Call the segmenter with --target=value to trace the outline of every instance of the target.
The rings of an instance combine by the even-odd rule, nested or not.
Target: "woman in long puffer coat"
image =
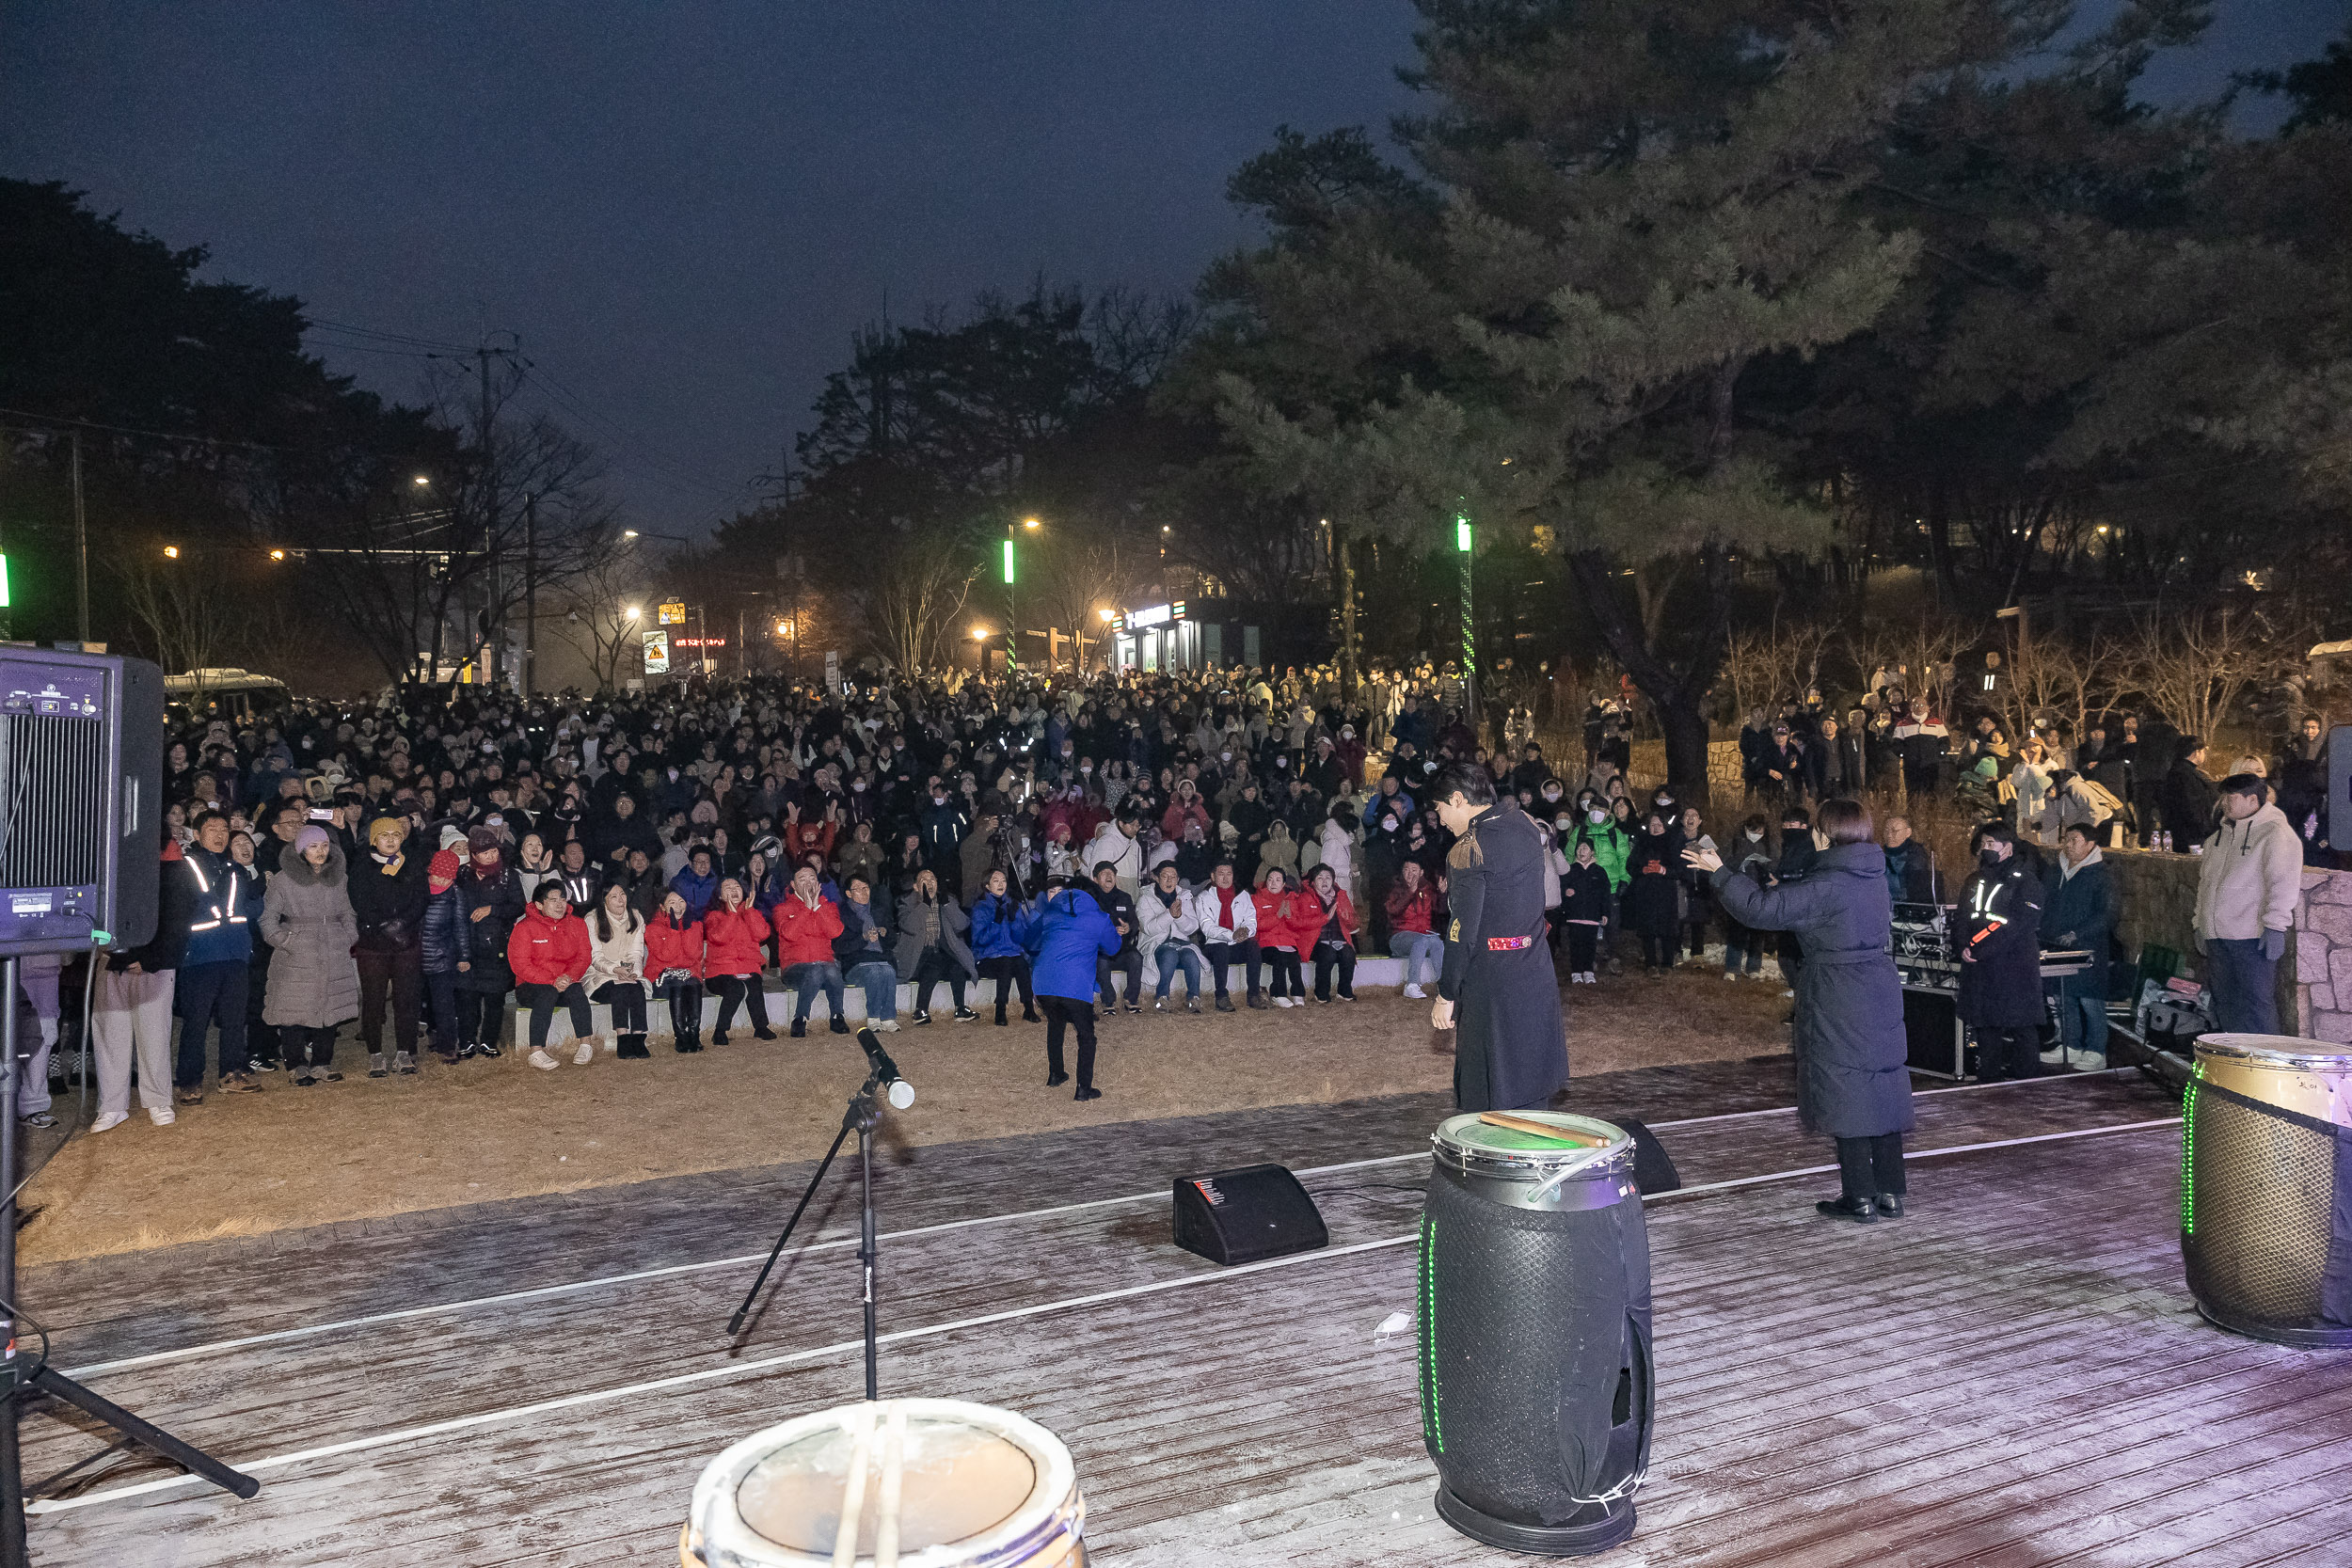
[[[470,964],[457,978],[460,1056],[498,1057],[505,1025],[504,1002],[516,980],[508,958],[511,933],[526,909],[522,881],[504,860],[501,843],[494,830],[477,828],[468,836],[468,864],[457,881],[462,911],[469,925]]]
[[[358,1015],[358,980],[352,949],[358,939],[356,917],[349,900],[343,852],[325,829],[308,824],[296,833],[293,854],[285,858],[265,896],[259,925],[260,936],[273,950],[263,1010],[264,1022],[278,1028],[281,1058],[294,1069],[294,1083],[306,1086],[319,1080],[341,1081],[331,1068],[337,1025]],[[383,1077],[389,1069],[384,1057],[372,1057],[370,1076]]]
[[[1822,803],[1817,832],[1828,846],[1803,879],[1765,889],[1705,848],[1685,850],[1690,864],[1708,872],[1726,913],[1753,929],[1792,932],[1802,946],[1792,1038],[1800,1122],[1806,1131],[1834,1137],[1844,1188],[1839,1198],[1816,1204],[1821,1213],[1865,1222],[1902,1214],[1906,1189],[1900,1136],[1914,1126],[1900,985],[1890,956],[1892,902],[1885,879],[1883,851],[1873,841],[1867,809],[1842,799]]]

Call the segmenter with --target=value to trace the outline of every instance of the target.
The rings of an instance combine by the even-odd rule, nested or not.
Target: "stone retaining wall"
[[[2296,1035],[2352,1045],[2352,872],[2305,869],[2294,936],[2279,973],[2280,1020],[2292,1020]],[[2113,869],[2122,907],[2119,943],[2127,959],[2137,965],[2143,947],[2152,942],[2179,952],[2183,972],[2202,978],[2202,963],[2193,941],[2193,920],[2201,859],[2193,855],[2138,850],[2107,850],[2105,857]]]

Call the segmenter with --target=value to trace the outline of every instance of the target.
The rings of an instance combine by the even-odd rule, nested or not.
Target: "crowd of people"
[[[1670,788],[1633,789],[1625,705],[1597,695],[1586,716],[1584,767],[1554,767],[1515,705],[1503,755],[1482,749],[1450,672],[1381,673],[1346,702],[1329,670],[904,678],[834,693],[765,679],[583,700],[459,687],[189,722],[167,747],[162,915],[150,943],[105,955],[92,1001],[102,1130],[128,1118],[134,1062],[144,1108],[160,1123],[213,1092],[251,1093],[280,1070],[297,1086],[339,1080],[338,1036],[352,1021],[371,1077],[501,1055],[515,1008],[518,1048],[538,1069],[647,1056],[657,1038],[686,1054],[726,1042],[741,1019],[755,1039],[804,1035],[823,996],[823,1028],[845,1032],[850,990],[876,1029],[898,1029],[900,987],[913,988],[912,1026],[930,1025],[942,987],[954,1021],[1044,1024],[1052,1083],[1065,1082],[1064,1038],[1077,1037],[1076,1094],[1093,1096],[1094,1025],[1144,1008],[1193,1012],[1349,1004],[1360,954],[1401,959],[1405,994],[1421,998],[1438,976],[1446,932],[1449,832],[1427,787],[1453,762],[1484,764],[1541,832],[1550,944],[1569,984],[1597,984],[1635,958],[1650,975],[1719,952],[1722,974],[1794,984],[1794,941],[1745,923],[1684,851],[1704,850],[1761,890],[1802,882],[1817,856],[1811,814],[1827,800],[1886,789],[1945,794],[1951,779],[1998,779],[1984,810],[2055,877],[2067,851],[2220,822],[2202,748],[2123,719],[2114,735],[2031,734],[2013,752],[1991,715],[1956,740],[1931,702],[1883,677],[1840,723],[1817,690],[1740,731],[1746,814],[1718,840]],[[1892,898],[1931,902],[1947,889],[1899,815],[1879,832]],[[2270,812],[2287,821],[2326,769],[2313,723],[2279,764]],[[791,1016],[771,1019],[766,975],[778,975]],[[2163,786],[2149,797],[2142,775],[2166,747]],[[559,1012],[572,1039],[550,1047]]]

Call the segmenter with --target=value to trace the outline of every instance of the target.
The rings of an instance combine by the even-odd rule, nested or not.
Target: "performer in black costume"
[[[1440,1030],[1458,1027],[1454,1080],[1457,1110],[1477,1111],[1545,1106],[1569,1078],[1560,991],[1546,931],[1543,835],[1512,798],[1498,800],[1494,782],[1484,768],[1471,764],[1451,768],[1436,780],[1433,791],[1440,819],[1458,837],[1448,856],[1450,921],[1432,1025]]]

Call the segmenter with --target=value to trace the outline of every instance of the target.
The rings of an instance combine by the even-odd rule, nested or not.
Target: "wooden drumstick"
[[[1609,1140],[1567,1130],[1541,1121],[1502,1112],[1490,1111],[1480,1114],[1482,1122],[1586,1148],[1604,1148],[1609,1147]]]
[[[890,1407],[882,1453],[882,1465],[878,1503],[877,1542],[873,1559],[875,1568],[898,1568],[900,1520],[907,1417],[903,1403],[894,1402]]]
[[[858,1406],[852,1421],[853,1441],[840,1517],[833,1555],[833,1568],[852,1568],[856,1558],[872,1440],[874,1405],[870,1402]]]

